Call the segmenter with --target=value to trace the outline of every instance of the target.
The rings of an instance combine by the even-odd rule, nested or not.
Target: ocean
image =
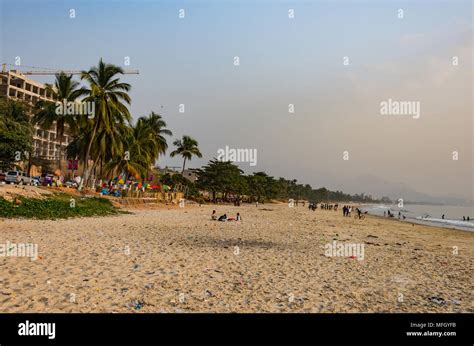
[[[434,205],[412,204],[406,204],[401,208],[396,205],[381,205],[366,205],[361,208],[363,212],[367,211],[370,215],[382,216],[389,210],[394,214],[394,218],[398,219],[398,213],[407,218],[402,221],[404,221],[450,228],[454,228],[463,230],[474,231],[474,207],[462,206]],[[470,218],[470,221],[464,221],[462,216]],[[444,213],[444,219],[441,218]]]

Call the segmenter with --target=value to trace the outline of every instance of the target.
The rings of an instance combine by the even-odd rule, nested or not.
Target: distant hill
[[[363,192],[367,194],[371,194],[379,198],[386,196],[395,201],[402,197],[405,203],[410,204],[408,203],[434,204],[443,205],[447,204],[452,205],[473,205],[473,201],[455,197],[443,196],[435,196],[419,192],[404,183],[398,182],[390,182],[371,175],[365,175],[354,178],[346,184],[343,188],[344,192],[359,193]]]

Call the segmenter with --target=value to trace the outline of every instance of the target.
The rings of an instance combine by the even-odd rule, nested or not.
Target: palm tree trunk
[[[33,153],[34,152],[30,151],[28,157],[27,170],[27,174],[30,175],[30,173],[32,165],[32,159]]]
[[[62,147],[62,135],[59,141],[58,159],[57,166],[58,164],[58,168],[61,172],[61,155],[62,149],[61,151]]]
[[[100,165],[100,177],[102,180],[103,176],[103,161],[101,158]]]
[[[184,157],[183,166],[182,171],[182,175],[184,175],[185,166],[186,162],[186,157]]]
[[[93,172],[94,170],[94,174],[95,176],[95,171],[97,163],[99,161],[100,157],[100,155],[94,162],[92,167],[91,168],[91,172]],[[86,186],[88,185],[90,181],[91,175],[89,175],[88,180],[86,182]]]
[[[83,187],[83,184],[84,180],[88,181],[89,177],[89,165],[88,163],[91,149],[93,141],[94,141],[98,126],[98,122],[94,125],[94,129],[86,152],[84,166],[83,178],[81,179],[81,183],[78,190],[81,191]]]

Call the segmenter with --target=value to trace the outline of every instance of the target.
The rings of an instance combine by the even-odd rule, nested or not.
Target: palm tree
[[[163,156],[168,148],[168,145],[165,136],[171,136],[172,132],[166,128],[166,123],[159,114],[157,114],[152,111],[147,117],[142,117],[138,120],[145,126],[151,130],[150,134],[152,143],[150,145],[152,160],[151,164],[154,164],[161,154]],[[148,177],[149,170],[147,168],[145,177]]]
[[[76,115],[72,115],[65,111],[57,112],[57,108],[54,102],[41,100],[37,104],[35,114],[32,121],[37,124],[42,128],[48,130],[55,122],[56,133],[59,140],[58,164],[58,169],[61,169],[60,165],[62,153],[62,145],[63,137],[66,126],[68,126],[71,132],[74,133],[76,129]],[[82,92],[79,88],[79,83],[73,80],[71,75],[66,75],[64,72],[56,75],[54,86],[46,83],[46,91],[54,95],[54,98],[60,102],[75,102]]]
[[[127,127],[123,128],[122,133],[122,137],[123,143],[122,150],[119,154],[113,155],[104,166],[106,173],[110,174],[113,173],[132,175],[137,178],[144,175],[152,160],[152,150],[153,152],[152,131],[146,125],[141,117],[135,126]]]
[[[84,173],[84,177],[83,181],[87,182],[89,178],[89,160],[91,157],[91,150],[97,134],[99,131],[103,131],[107,134],[112,134],[114,126],[123,125],[131,119],[129,111],[126,105],[130,105],[131,99],[128,93],[132,87],[127,83],[121,83],[117,75],[123,74],[123,69],[117,66],[104,63],[101,58],[97,67],[93,67],[88,71],[82,71],[81,78],[89,83],[88,88],[82,89],[82,93],[86,96],[83,101],[90,102],[94,102],[95,110],[95,115],[92,121],[92,132],[85,152]],[[82,188],[82,183],[80,189]]]
[[[185,168],[186,160],[191,160],[193,155],[200,158],[203,156],[199,150],[197,141],[189,136],[184,135],[182,140],[177,139],[173,144],[178,148],[169,154],[172,158],[177,155],[181,155],[184,159],[182,173],[183,175]]]
[[[165,154],[166,150],[168,149],[168,145],[166,140],[165,135],[170,136],[172,135],[172,132],[166,128],[167,124],[166,123],[159,114],[157,114],[152,111],[146,118],[141,118],[151,130],[153,135],[153,139],[157,146],[157,153],[156,151],[157,159],[159,154]]]

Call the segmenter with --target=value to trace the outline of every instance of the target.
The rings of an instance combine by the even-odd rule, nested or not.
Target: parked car
[[[53,184],[53,180],[54,176],[53,174],[45,173],[44,172],[41,176],[40,181],[41,185],[46,186],[52,185]]]
[[[6,177],[6,173],[0,172],[0,182],[4,182]]]
[[[21,171],[8,171],[6,175],[5,181],[8,183],[29,184],[31,184],[32,180],[27,174]]]
[[[78,186],[77,182],[74,180],[67,180],[64,184],[65,187],[70,188],[77,188]]]
[[[33,176],[32,179],[32,184],[36,186],[40,185],[40,181],[41,177],[39,176]]]

